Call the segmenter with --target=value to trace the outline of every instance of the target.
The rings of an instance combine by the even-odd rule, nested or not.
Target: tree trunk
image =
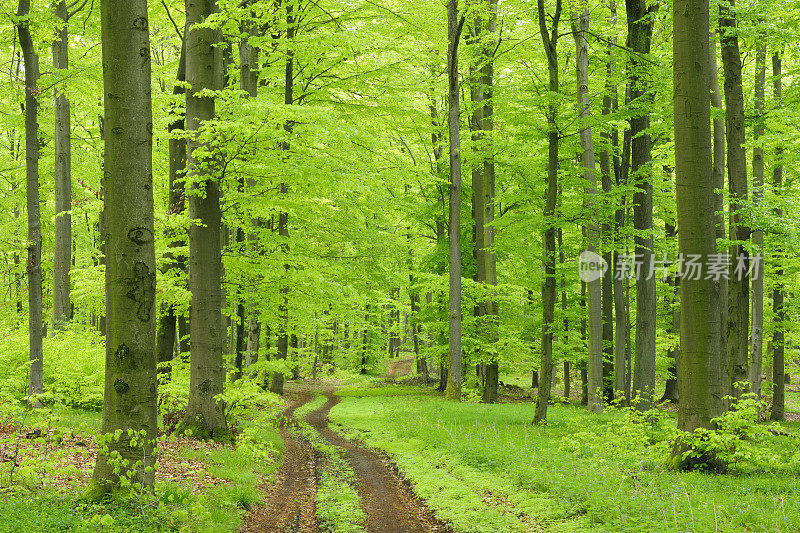
[[[710,60],[711,104],[716,111],[713,121],[713,181],[715,189],[719,191],[715,196],[716,230],[717,243],[724,242],[726,235],[724,209],[724,197],[726,157],[725,125],[721,91],[720,92],[717,60],[716,43],[713,31],[710,36],[709,56]],[[726,275],[719,278],[719,319],[720,329],[719,336],[721,375],[719,383],[714,384],[718,387],[712,393],[717,401],[724,406],[728,388],[727,348],[728,306],[728,280]],[[726,251],[718,248],[717,253]]]
[[[202,145],[199,135],[204,123],[216,118],[214,96],[198,96],[199,91],[218,90],[222,87],[221,50],[214,45],[220,41],[220,31],[214,28],[195,28],[216,11],[216,2],[212,0],[186,0],[186,77],[190,88],[186,98],[186,129],[189,134],[187,172],[192,192],[189,203],[191,220],[200,220],[200,224],[189,227],[190,254],[189,284],[192,295],[192,305],[190,325],[191,365],[189,399],[182,430],[191,428],[196,437],[225,441],[231,438],[224,414],[223,405],[215,399],[223,390],[226,377],[223,356],[226,338],[226,330],[222,312],[223,303],[221,247],[220,170],[213,146]],[[197,156],[196,151],[206,153]]]
[[[730,239],[741,243],[750,239],[750,229],[746,226],[743,212],[748,195],[745,142],[744,105],[742,82],[742,66],[738,41],[736,15],[730,10],[735,9],[735,0],[730,0],[730,6],[724,2],[720,4],[720,24],[724,81],[728,179],[729,183],[730,218]],[[743,244],[734,244],[730,250],[730,267],[727,340],[728,393],[736,399],[743,392],[735,384],[749,381],[748,365],[749,327],[749,258],[747,250]]]
[[[772,340],[773,352],[773,367],[772,371],[773,391],[773,397],[770,418],[777,421],[782,421],[785,416],[785,347],[784,329],[785,325],[785,312],[784,305],[785,291],[783,283],[783,270],[780,266],[784,256],[781,248],[779,245],[775,254],[777,267],[775,274],[776,283],[773,293],[773,302],[774,324]],[[774,95],[778,110],[782,105],[782,52],[775,52],[772,57]],[[775,166],[773,174],[773,189],[776,194],[783,194],[783,145],[777,144],[775,156]],[[778,208],[774,211],[776,218],[780,219],[784,213]]]
[[[763,231],[757,227],[752,234],[753,244],[756,250],[756,255],[753,259],[752,286],[752,316],[750,356],[750,390],[760,397],[761,391],[763,332],[764,283],[763,274],[763,256],[761,252],[763,241]],[[761,44],[756,52],[755,107],[755,116],[753,159],[753,199],[755,208],[757,211],[763,194],[764,178],[764,150],[760,143],[765,131],[764,119],[765,103],[766,44]]]
[[[71,320],[72,316],[70,297],[70,269],[72,265],[71,218],[71,193],[70,104],[63,87],[55,86],[54,91],[54,173],[55,225],[53,270],[53,325],[56,330],[62,329],[64,322]],[[59,76],[63,75],[63,68],[68,69],[68,29],[67,25],[68,15],[65,0],[60,0],[55,6],[55,13],[60,22],[52,46],[53,68],[62,71]]]
[[[43,393],[43,354],[42,339],[43,333],[41,251],[42,242],[39,201],[39,148],[38,129],[39,59],[32,41],[29,25],[30,0],[19,0],[16,25],[23,54],[25,79],[25,134],[26,156],[26,202],[28,229],[28,258],[26,266],[28,278],[29,326],[29,356],[31,363],[29,370],[28,395],[32,397]],[[31,398],[28,402],[34,406],[40,405],[39,399]]]
[[[120,2],[105,0],[101,3],[101,25],[106,136],[104,157],[107,263],[105,273],[107,332],[103,415],[101,433],[107,437],[119,431],[121,436],[106,441],[109,453],[99,453],[88,494],[98,497],[119,486],[121,472],[108,459],[116,453],[131,464],[128,471],[135,470],[134,481],[152,489],[154,481],[155,441],[157,434],[157,384],[154,340],[156,320],[155,301],[156,270],[154,240],[154,206],[153,202],[151,76],[147,3],[143,0]],[[138,444],[132,445],[129,430],[133,431]],[[138,460],[144,464],[134,466]]]
[[[169,178],[168,215],[178,214],[182,213],[185,207],[185,188],[183,180],[186,172],[187,141],[185,137],[174,137],[170,134],[169,143]],[[177,330],[177,315],[175,306],[165,303],[157,326],[156,354],[160,376],[170,376],[170,367]],[[165,255],[167,260],[164,266],[165,271],[172,269],[185,270],[185,260],[174,254],[171,248],[183,247],[186,243],[184,239],[169,235],[173,239]],[[186,78],[186,48],[183,42],[176,78],[177,82],[185,82]],[[168,132],[185,129],[185,113],[179,110],[177,117],[168,124]],[[183,94],[185,91],[181,83],[176,83],[174,90],[174,95]]]
[[[294,86],[294,52],[291,47],[296,31],[294,8],[293,3],[285,3],[287,25],[286,34],[287,47],[285,69],[284,104],[290,106],[294,104],[293,90]],[[289,279],[284,279],[281,284],[280,291],[280,301],[278,311],[279,326],[277,344],[277,358],[284,360],[288,358],[288,317],[289,295]],[[284,255],[284,275],[288,278],[290,267],[288,260],[289,249],[288,212],[280,211],[278,219],[278,232],[281,242],[281,250]],[[272,372],[270,387],[271,392],[282,395],[284,391],[284,375],[280,372]],[[289,189],[287,183],[283,182],[280,186],[281,198],[285,200]],[[288,135],[293,129],[293,124],[290,120],[283,127]],[[288,141],[282,143],[281,149],[288,155],[290,147]]]
[[[447,7],[448,17],[448,64],[449,110],[448,128],[449,132],[450,180],[449,223],[449,346],[449,366],[446,396],[449,400],[461,401],[462,364],[461,333],[461,256],[460,223],[461,195],[461,164],[459,118],[458,45],[464,22],[463,15],[459,21],[458,8],[458,0],[449,0]]]
[[[637,111],[630,120],[631,130],[631,171],[635,188],[633,202],[635,238],[635,252],[637,260],[641,260],[642,268],[636,279],[636,329],[632,392],[632,402],[637,409],[646,410],[653,406],[655,390],[655,351],[657,307],[655,278],[650,272],[654,265],[653,240],[653,180],[651,162],[650,116],[648,111]],[[658,7],[657,3],[648,8],[646,0],[626,0],[629,32],[628,45],[632,51],[628,75],[631,88],[631,102],[639,109],[649,110],[653,104],[653,95],[650,83],[649,64],[643,57],[650,53],[653,25],[653,14]]]
[[[556,293],[556,241],[555,213],[558,185],[559,151],[559,133],[557,124],[558,106],[553,98],[559,91],[559,68],[556,48],[558,35],[558,25],[562,8],[562,0],[556,0],[556,9],[552,19],[552,26],[548,32],[544,3],[544,0],[537,0],[537,10],[540,32],[548,63],[550,101],[547,112],[548,132],[548,163],[544,210],[545,226],[543,237],[543,246],[544,280],[542,290],[542,302],[543,316],[541,349],[540,386],[538,390],[534,422],[541,423],[546,421],[548,404],[551,394],[553,363],[553,334]]]
[[[614,310],[617,298],[615,257],[616,253],[610,250],[616,248],[617,241],[615,223],[617,210],[615,210],[614,220],[604,222],[602,228],[604,247],[608,251],[602,256],[608,267],[603,278],[602,288],[604,375],[604,388],[606,401],[613,401],[617,391],[623,391],[624,371],[622,377],[622,381],[618,383],[616,351],[617,345],[614,328],[615,322]],[[619,176],[619,159],[617,155],[618,139],[618,130],[612,126],[601,131],[602,149],[599,154],[603,192],[608,196],[612,191],[612,179]],[[607,77],[602,109],[603,115],[607,120],[617,107],[617,91],[615,82],[616,66],[613,49],[617,43],[616,29],[617,21],[617,11],[616,0],[610,0],[610,23],[613,32],[607,51],[606,73]],[[609,152],[609,148],[613,149],[614,158],[613,173],[612,177],[612,159]]]
[[[670,361],[669,366],[670,377],[666,380],[665,391],[660,401],[662,402],[667,401],[674,403],[678,403],[679,391],[678,377],[679,373],[678,368],[680,356],[680,345],[675,346],[668,349],[667,356]],[[673,288],[673,296],[670,305],[671,309],[668,315],[672,318],[667,327],[668,333],[676,334],[680,333],[680,283],[678,275],[670,275],[669,283]],[[671,244],[677,236],[677,229],[673,224],[665,223],[665,234]]]
[[[715,184],[706,178],[712,175],[712,160],[709,73],[709,17],[708,0],[674,0],[674,39],[675,145],[677,212],[679,232],[679,252],[685,257],[698,253],[701,263],[708,264],[709,257],[716,252]],[[720,380],[719,323],[719,286],[714,280],[701,276],[684,276],[681,280],[681,308],[680,339],[681,353],[678,428],[684,431],[712,427],[711,419],[720,414],[722,407],[712,394],[716,381]],[[676,461],[683,467],[682,447],[676,447]]]
[[[591,129],[587,124],[590,115],[588,42],[585,37],[589,30],[589,9],[585,7],[581,15],[573,14],[572,28],[576,49],[576,72],[578,105],[581,124],[580,137],[582,152],[581,161],[585,180],[584,191],[584,212],[590,220],[585,227],[588,251],[594,253],[600,251],[600,241],[598,227],[594,217],[599,208],[597,204],[597,182],[595,156]],[[589,409],[596,412],[601,412],[603,408],[603,358],[602,289],[602,276],[587,281],[588,335]]]

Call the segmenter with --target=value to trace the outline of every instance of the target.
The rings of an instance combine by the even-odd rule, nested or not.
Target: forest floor
[[[303,385],[290,392],[288,406],[281,416],[280,433],[286,444],[282,462],[274,483],[265,488],[264,504],[251,511],[246,518],[243,531],[247,533],[282,533],[289,530],[298,533],[316,533],[326,519],[317,515],[317,493],[322,477],[330,466],[329,456],[339,456],[345,460],[351,475],[347,482],[357,493],[362,512],[326,524],[326,529],[342,530],[342,522],[351,522],[354,530],[364,529],[378,533],[452,533],[452,529],[448,524],[436,518],[424,501],[415,494],[410,483],[401,475],[399,469],[386,454],[343,437],[329,428],[328,416],[332,408],[342,400],[334,394],[334,387],[324,385],[315,389]],[[410,374],[414,358],[407,358],[391,362],[386,375],[390,380]],[[315,394],[324,396],[324,404],[310,411],[303,417],[295,413],[311,402]],[[319,446],[320,442],[329,446],[327,450]]]

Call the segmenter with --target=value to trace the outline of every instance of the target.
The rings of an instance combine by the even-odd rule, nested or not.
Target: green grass
[[[336,395],[342,397],[389,396],[412,395],[432,394],[432,390],[414,386],[405,386],[401,385],[393,386],[387,386],[348,386],[340,388],[336,391]]]
[[[798,465],[796,439],[775,436],[760,453],[774,455],[771,468],[738,468],[735,474],[723,476],[700,473],[674,473],[659,467],[669,450],[668,444],[647,445],[647,432],[628,424],[620,411],[597,416],[573,406],[550,406],[547,426],[531,426],[534,407],[530,404],[483,405],[450,403],[438,398],[404,395],[401,399],[386,396],[346,397],[331,413],[331,419],[351,429],[348,434],[389,452],[440,516],[451,521],[459,531],[482,532],[543,530],[550,531],[800,531],[800,478],[792,465]],[[675,425],[669,417],[664,423]]]

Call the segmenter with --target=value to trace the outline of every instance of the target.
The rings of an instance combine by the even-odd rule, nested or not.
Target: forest
[[[797,171],[800,117],[800,3],[785,0],[320,0],[3,0],[0,44],[0,532],[108,531],[401,533],[632,532],[800,532],[800,304],[800,175]]]

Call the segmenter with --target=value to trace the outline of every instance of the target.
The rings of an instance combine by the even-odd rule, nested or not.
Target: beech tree
[[[154,449],[157,432],[157,388],[155,350],[155,285],[156,281],[152,160],[151,66],[147,2],[143,0],[104,0],[101,4],[101,31],[103,62],[104,115],[106,128],[104,162],[106,189],[104,200],[106,220],[105,242],[107,259],[105,281],[107,327],[105,379],[102,426],[101,431],[107,450],[98,454],[89,491],[90,496],[99,497],[120,486],[120,477],[132,476],[134,481],[148,488],[153,487],[155,458]]]
[[[24,60],[24,75],[25,101],[23,106],[25,117],[26,202],[28,234],[28,252],[26,270],[28,278],[29,330],[29,353],[30,363],[28,385],[28,396],[34,396],[43,393],[43,358],[42,273],[41,266],[42,244],[39,198],[39,126],[38,122],[39,92],[39,58],[32,40],[30,29],[30,0],[19,0],[15,21]],[[41,405],[38,399],[32,398],[30,404],[36,406]]]
[[[673,54],[674,58],[676,192],[680,254],[697,254],[705,262],[716,252],[715,184],[709,178],[712,174],[711,118],[710,113],[709,11],[708,0],[675,0],[673,8],[674,26]],[[722,412],[721,399],[712,394],[720,381],[719,312],[719,288],[711,278],[683,276],[681,280],[681,304],[680,337],[681,354],[678,428],[684,431],[712,427],[712,419]],[[675,454],[681,458],[683,450],[678,447]]]
[[[193,297],[190,321],[191,373],[188,405],[181,430],[190,429],[195,435],[220,441],[229,440],[231,436],[218,395],[222,394],[226,376],[223,358],[225,348],[226,330],[222,312],[224,297],[222,286],[221,227],[221,169],[209,129],[216,115],[214,91],[222,89],[222,63],[221,50],[215,44],[220,42],[219,30],[208,25],[201,26],[216,10],[216,0],[186,0],[186,77],[189,88],[186,94],[186,127],[188,138],[187,178],[190,185],[189,197],[190,217],[197,222],[189,228],[190,255],[189,262],[189,286]]]

